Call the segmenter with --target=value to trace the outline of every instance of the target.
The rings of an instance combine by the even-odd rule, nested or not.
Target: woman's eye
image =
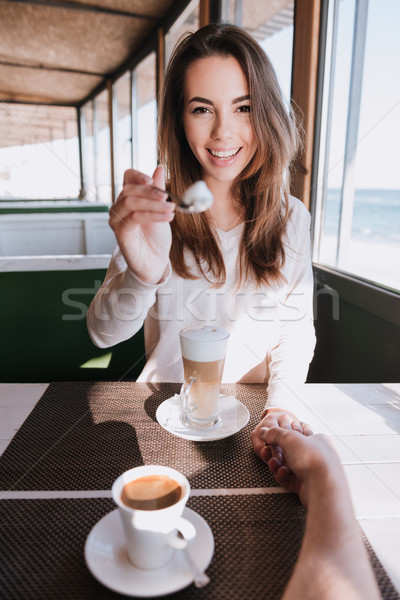
[[[209,109],[205,107],[197,107],[193,109],[192,113],[195,114],[207,114],[209,111]]]
[[[238,107],[237,111],[239,112],[246,113],[250,113],[250,109],[251,110],[249,105],[244,105],[239,107]]]

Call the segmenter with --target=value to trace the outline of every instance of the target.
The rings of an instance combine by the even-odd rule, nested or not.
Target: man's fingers
[[[282,463],[283,459],[283,453],[281,447],[277,445],[272,445],[270,446],[271,450],[271,454],[275,459],[281,463]]]
[[[265,446],[265,445],[260,449],[259,454],[259,456],[263,462],[267,463],[268,465],[268,461],[272,458],[271,448],[269,446]]]
[[[270,428],[266,427],[261,427],[259,434],[260,438],[266,443],[270,445],[274,445],[281,446],[281,442],[283,438],[286,433],[286,430],[279,427],[274,427]]]
[[[281,466],[274,474],[275,479],[281,486],[285,488],[290,489],[291,479],[292,475],[290,471],[287,467],[283,466]]]
[[[275,474],[282,466],[280,462],[274,457],[271,457],[267,462],[269,468],[272,474]]]

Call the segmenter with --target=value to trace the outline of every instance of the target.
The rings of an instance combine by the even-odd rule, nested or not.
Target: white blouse
[[[315,345],[313,314],[313,278],[310,251],[310,215],[302,203],[290,196],[291,214],[284,239],[286,260],[282,272],[286,281],[279,284],[258,286],[249,281],[238,290],[238,253],[243,223],[228,232],[217,230],[226,270],[226,283],[221,288],[214,288],[200,274],[192,255],[188,252],[187,261],[193,272],[200,275],[199,279],[192,280],[182,279],[169,268],[161,283],[153,286],[142,282],[129,270],[119,248],[115,250],[104,282],[90,306],[87,319],[89,334],[98,347],[109,347],[131,337],[144,325],[145,346],[147,362],[137,381],[166,382],[183,382],[183,368],[180,351],[179,332],[183,327],[202,324],[217,325],[229,331],[230,335],[223,377],[223,382],[268,383],[268,405],[285,407],[285,398],[305,381]]]

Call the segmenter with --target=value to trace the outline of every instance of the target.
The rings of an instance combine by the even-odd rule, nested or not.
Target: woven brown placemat
[[[222,390],[225,394],[234,395],[248,407],[251,416],[248,425],[231,437],[213,442],[192,442],[171,435],[158,424],[155,414],[159,405],[179,390],[178,384],[140,384],[128,382],[56,382],[49,386],[0,459],[0,490],[86,490],[109,489],[116,478],[125,470],[143,464],[157,464],[168,465],[185,473],[193,488],[247,488],[277,486],[265,465],[254,455],[249,435],[258,422],[266,400],[265,385],[241,385],[223,386]]]
[[[207,572],[212,581],[205,589],[197,589],[192,585],[168,597],[178,600],[225,600],[262,598],[269,600],[279,600],[292,572],[300,548],[304,525],[304,511],[296,497],[290,494],[190,497],[188,506],[203,516],[213,531],[215,542],[215,553]],[[88,534],[97,521],[115,508],[111,499],[55,499],[51,500],[4,500],[0,502],[0,530],[2,545],[0,560],[0,597],[6,599],[86,599],[121,598],[122,596],[103,587],[89,572],[84,562],[84,545]],[[369,545],[366,545],[383,600],[399,600],[399,596]]]

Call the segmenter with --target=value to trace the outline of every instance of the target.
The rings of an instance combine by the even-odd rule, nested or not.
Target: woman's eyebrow
[[[200,96],[195,96],[188,101],[189,104],[195,102],[203,103],[204,104],[213,105],[213,103],[212,101],[205,98],[199,97]]]
[[[213,102],[210,100],[202,97],[196,96],[195,96],[188,101],[189,104],[195,102],[203,103],[204,104],[213,105]],[[248,94],[239,97],[233,100],[232,99],[232,104],[236,104],[244,101],[248,101],[250,99],[250,95]]]
[[[232,104],[236,104],[241,102],[250,100],[250,95],[248,94],[239,97],[232,101]]]

